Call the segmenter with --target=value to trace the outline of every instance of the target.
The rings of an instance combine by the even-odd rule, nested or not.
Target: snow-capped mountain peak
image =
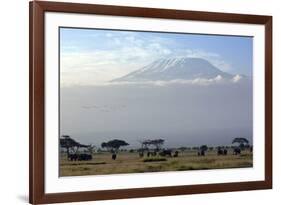
[[[211,79],[220,76],[220,78],[225,78],[230,79],[234,77],[234,76],[228,73],[222,71],[213,65],[208,61],[204,59],[200,58],[177,57],[173,58],[159,59],[143,67],[120,78],[114,79],[113,82],[124,81],[156,81],[154,80],[166,81],[178,79],[191,80],[200,78],[205,79]]]

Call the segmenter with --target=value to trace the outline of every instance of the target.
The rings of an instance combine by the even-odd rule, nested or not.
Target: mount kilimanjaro
[[[159,59],[155,61],[150,64],[128,74],[122,77],[114,79],[110,82],[125,82],[123,81],[132,82],[157,81],[168,81],[178,79],[184,80],[205,79],[213,79],[219,77],[225,79],[230,79],[241,78],[246,77],[241,75],[233,75],[222,71],[218,68],[213,65],[208,61],[204,59],[200,58],[190,58],[185,57],[181,58],[177,58]]]

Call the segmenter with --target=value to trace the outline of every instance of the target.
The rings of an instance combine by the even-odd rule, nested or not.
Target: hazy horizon
[[[61,135],[65,134],[70,136],[82,143],[100,146],[101,142],[108,141],[114,139],[122,139],[126,141],[131,145],[135,146],[139,145],[138,141],[145,139],[154,139],[161,138],[165,139],[165,146],[169,147],[190,146],[203,144],[214,145],[230,145],[232,141],[235,137],[246,137],[252,144],[252,100],[251,85],[247,83],[223,85],[223,84],[207,86],[195,85],[174,85],[167,87],[134,85],[104,86],[100,87],[94,86],[78,86],[74,88],[61,88]]]

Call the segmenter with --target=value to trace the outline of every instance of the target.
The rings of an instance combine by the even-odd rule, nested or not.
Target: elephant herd
[[[167,157],[165,156],[172,157],[178,157],[179,153],[179,151],[175,151],[173,155],[172,150],[169,149],[163,150],[159,152],[153,151],[147,151],[146,156],[148,157],[153,156],[157,156],[157,153],[160,156]],[[219,147],[217,149],[217,154],[218,156],[223,155],[228,155],[228,149]],[[233,155],[240,155],[241,153],[241,148],[237,147],[236,147],[234,148],[233,149]],[[202,149],[200,149],[197,153],[198,156],[205,156],[206,154],[206,150]],[[139,157],[144,157],[144,151],[140,151],[139,153]],[[252,149],[249,150],[252,152]]]
[[[156,156],[158,155],[164,157],[168,156],[169,157],[178,157],[179,152],[177,151],[176,150],[173,154],[172,150],[168,149],[165,149],[158,152],[154,151],[147,151],[146,156],[148,157],[152,156]],[[139,157],[144,157],[144,151],[140,151],[139,153]]]
[[[218,156],[222,155],[226,155],[228,154],[228,150],[224,148],[224,149],[220,147],[219,146],[217,150],[217,154]],[[241,148],[237,147],[236,146],[233,150],[233,155],[240,155],[241,153]],[[199,150],[198,152],[198,156],[205,156],[205,150]],[[251,152],[253,151],[251,150],[250,150]]]
[[[92,160],[92,156],[91,154],[87,154],[84,153],[80,154],[69,154],[68,156],[68,160],[73,161],[87,161]]]
[[[178,157],[179,153],[179,151],[175,151],[174,153],[171,149],[164,149],[158,152],[154,151],[147,151],[146,154],[147,157],[153,156],[157,156],[158,155],[164,157],[168,156],[169,157]],[[87,161],[92,160],[92,155],[90,154],[83,153],[79,154],[68,154],[68,160],[73,161]],[[217,150],[217,155],[226,155],[228,154],[228,150],[224,148],[219,147]],[[236,147],[234,148],[233,149],[233,155],[240,155],[241,153],[241,149],[242,148]],[[197,154],[199,156],[205,156],[206,152],[206,150],[202,150],[199,150]],[[114,153],[112,155],[112,160],[116,160],[118,154]],[[139,157],[144,157],[144,151],[140,151],[139,153]],[[252,148],[250,150],[252,153]]]
[[[219,147],[217,151],[217,155],[227,155],[228,151],[227,149],[223,149]]]

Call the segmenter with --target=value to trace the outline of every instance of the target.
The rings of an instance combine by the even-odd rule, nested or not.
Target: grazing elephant
[[[172,151],[170,150],[164,150],[158,154],[161,156],[167,156],[172,157]]]
[[[251,146],[250,149],[250,153],[254,152],[253,151],[253,146]]]
[[[235,149],[234,147],[233,154],[236,155],[240,155],[241,153],[241,149],[237,147]]]
[[[79,160],[78,159],[78,155],[76,154],[69,154],[68,156],[68,160],[75,161]]]
[[[228,152],[227,149],[224,149],[223,152],[224,155],[227,155]]]
[[[147,157],[150,157],[151,153],[149,152],[147,152]]]
[[[200,151],[200,156],[205,156],[205,151],[203,150]]]
[[[117,156],[118,155],[114,153],[113,155],[112,153],[112,159],[115,160],[116,160]]]
[[[223,149],[219,147],[217,153],[217,155],[227,155],[227,151],[228,153],[227,149]]]
[[[217,155],[223,155],[224,154],[224,150],[223,150],[220,148],[218,148],[217,153]]]
[[[86,153],[82,154],[79,154],[78,157],[78,161],[85,161],[92,160],[92,155],[88,154],[84,154]]]

